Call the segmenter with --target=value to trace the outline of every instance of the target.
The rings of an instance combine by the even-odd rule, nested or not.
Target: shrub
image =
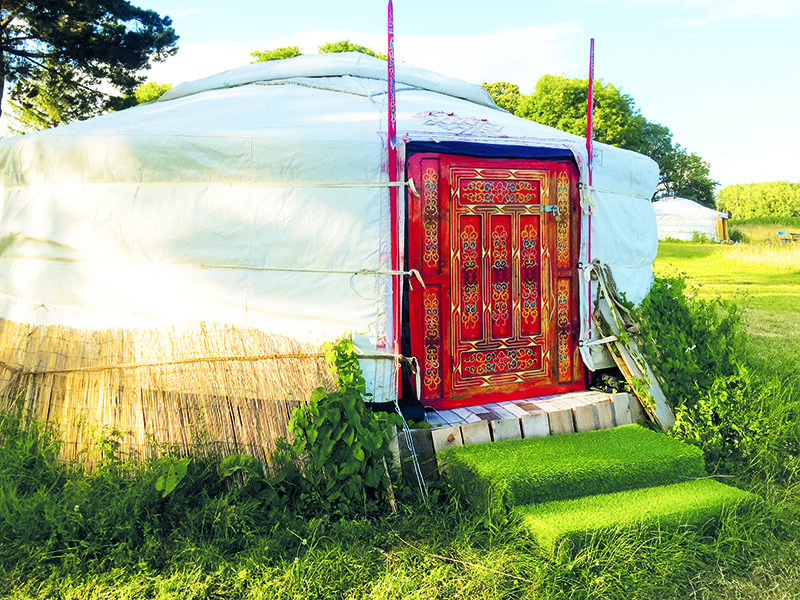
[[[637,310],[637,318],[641,326],[640,347],[660,382],[668,400],[675,410],[677,421],[669,433],[702,449],[710,470],[751,476],[761,480],[791,482],[800,479],[800,384],[796,374],[777,373],[772,365],[759,365],[746,353],[740,309],[733,303],[720,300],[703,300],[687,293],[685,280],[680,277],[656,279],[650,293]]]
[[[635,311],[634,318],[640,325],[640,348],[660,382],[668,401],[674,407],[683,406],[694,407],[700,396],[710,390],[718,377],[729,377],[737,372],[737,365],[744,360],[743,349],[744,333],[741,322],[741,311],[735,304],[717,299],[705,300],[687,293],[686,282],[683,277],[656,278],[648,295]]]
[[[698,231],[692,231],[692,236],[691,243],[708,244],[715,243],[714,240],[710,239],[707,235]]]
[[[760,477],[788,481],[798,477],[800,450],[800,394],[797,378],[781,377],[740,364],[735,375],[717,378],[710,389],[700,395],[693,407],[683,406],[676,411],[677,421],[671,433],[701,448],[709,464],[714,466],[717,471],[732,472],[749,472]]]
[[[729,241],[736,243],[741,243],[745,244],[750,242],[748,235],[738,228],[732,227],[729,231]]]

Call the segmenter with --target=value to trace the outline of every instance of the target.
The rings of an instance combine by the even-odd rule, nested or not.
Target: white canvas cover
[[[248,326],[306,341],[334,340],[350,331],[367,353],[390,354],[393,340],[390,206],[387,179],[385,62],[352,53],[308,56],[251,65],[204,80],[177,86],[159,101],[77,123],[0,142],[0,318],[35,324],[58,324],[89,329],[139,327],[206,321]],[[406,143],[458,141],[568,149],[580,169],[586,211],[582,216],[581,261],[597,257],[611,266],[619,288],[635,303],[649,290],[657,247],[655,215],[649,199],[657,183],[657,166],[647,157],[596,143],[593,186],[589,190],[585,140],[511,115],[495,107],[484,89],[418,69],[397,68],[397,127],[401,158]],[[361,361],[376,401],[394,396],[393,364],[387,359]],[[582,338],[588,338],[588,284],[582,283]],[[605,364],[595,351],[582,350],[589,367]],[[402,212],[396,229],[402,234]]]
[[[714,210],[686,198],[673,197],[659,200],[653,203],[657,220],[658,238],[662,240],[669,238],[684,240],[692,240],[695,233],[702,235],[713,241],[720,241],[718,236],[716,223],[718,218],[728,219],[727,213]]]

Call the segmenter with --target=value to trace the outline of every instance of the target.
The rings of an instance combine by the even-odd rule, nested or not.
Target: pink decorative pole
[[[396,112],[395,79],[394,40],[393,9],[393,1],[388,0],[388,39],[387,64],[388,74],[387,78],[388,84],[388,140],[389,162],[389,176],[390,182],[395,182],[397,174],[396,153]],[[392,194],[396,197],[396,193]]]
[[[594,71],[594,38],[591,38],[590,47],[589,81],[588,90],[587,118],[586,139],[586,145],[588,157],[588,182],[591,187],[592,184],[592,174],[593,152],[592,144],[593,128],[593,93]]]
[[[388,0],[387,29],[387,97],[388,113],[387,120],[388,172],[389,178],[391,234],[392,248],[391,266],[393,271],[397,272],[400,268],[399,259],[398,212],[398,191],[396,185],[397,177],[396,118],[395,74],[394,43],[393,2]],[[393,275],[392,284],[393,296],[393,352],[396,356],[400,356],[401,304],[401,280],[399,275]],[[400,380],[400,361],[395,360],[395,381],[397,394],[400,398],[402,388]]]
[[[587,116],[586,139],[588,178],[588,184],[591,189],[592,183],[593,151],[592,139],[593,135],[593,95],[594,73],[594,38],[591,38],[590,47],[590,57],[588,91]],[[591,247],[592,235],[592,208],[589,204],[587,223],[588,228],[587,239],[587,266],[592,264],[592,251]],[[587,335],[590,340],[592,336],[592,321],[591,317],[592,303],[592,286],[590,280],[588,286],[587,299],[588,303],[587,308],[589,314],[587,328]],[[591,354],[591,345],[588,352]]]

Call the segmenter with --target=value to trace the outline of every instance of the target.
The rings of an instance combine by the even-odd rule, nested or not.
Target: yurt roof
[[[690,199],[678,197],[662,198],[652,204],[657,217],[664,216],[680,216],[690,218],[714,218],[718,217],[727,218],[727,213],[722,212],[709,208]]]

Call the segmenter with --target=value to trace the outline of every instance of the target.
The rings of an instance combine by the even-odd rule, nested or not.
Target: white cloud
[[[226,41],[224,42],[209,42],[188,44],[180,47],[178,53],[174,56],[161,63],[154,63],[146,73],[148,80],[163,83],[177,84],[186,81],[190,81],[244,65],[250,62],[249,52],[255,49],[240,42]]]
[[[523,93],[530,93],[539,77],[547,73],[557,74],[573,72],[578,67],[567,59],[568,49],[581,42],[582,27],[573,21],[546,26],[510,29],[480,36],[405,36],[396,38],[395,55],[398,62],[429,69],[446,76],[454,77],[478,84],[483,82],[506,81],[517,83]],[[276,38],[255,44],[232,41],[188,44],[180,48],[177,55],[160,64],[154,64],[148,73],[148,80],[174,84],[199,78],[249,63],[251,51],[298,45],[303,53],[317,53],[319,44],[347,39],[385,54],[386,36],[341,30],[327,31],[310,31]]]

